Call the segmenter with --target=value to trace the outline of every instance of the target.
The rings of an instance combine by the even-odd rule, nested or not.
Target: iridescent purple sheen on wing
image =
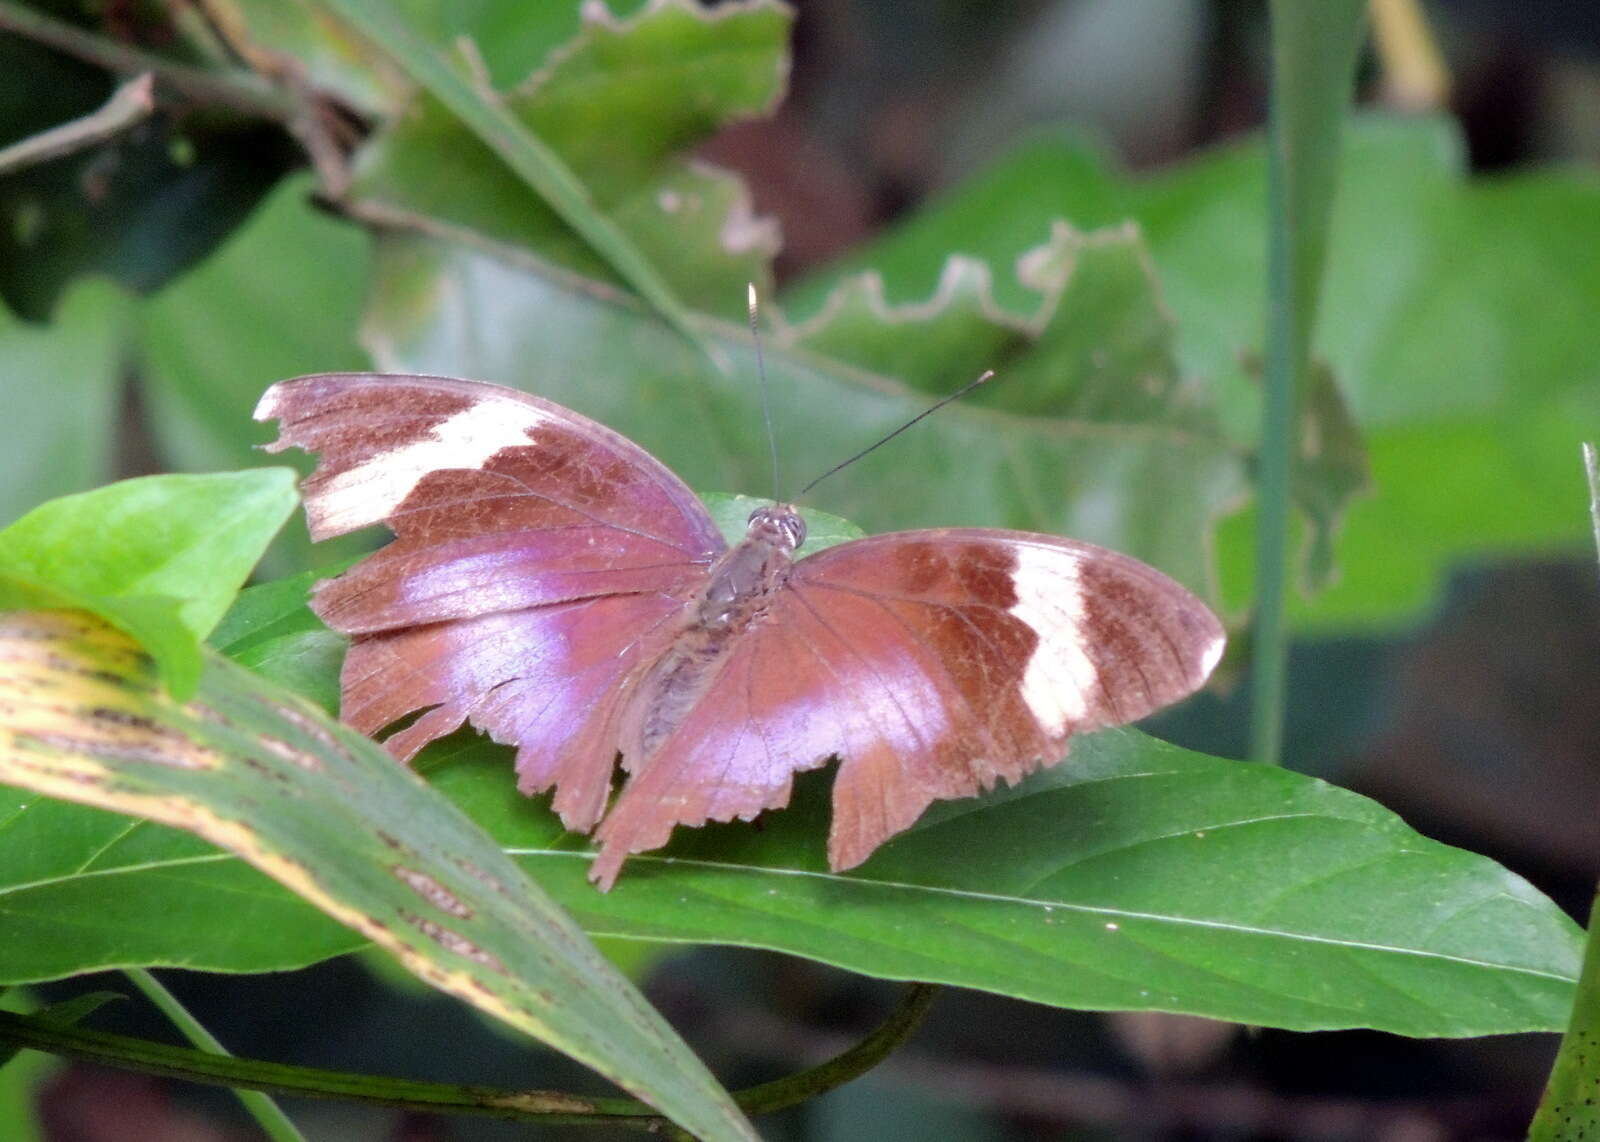
[[[322,453],[304,488],[310,526],[318,538],[384,521],[397,540],[317,591],[312,605],[330,626],[353,635],[342,678],[344,719],[376,735],[416,715],[384,742],[401,760],[467,722],[516,747],[520,788],[531,793],[554,789],[553,805],[569,829],[596,832],[601,848],[589,876],[608,889],[629,855],[664,845],[675,827],[750,817],[788,803],[794,774],[840,758],[827,858],[835,870],[855,866],[937,800],[970,796],[1062,760],[1072,734],[1135,720],[1201,687],[1222,653],[1223,627],[1191,593],[1139,561],[1086,543],[1023,532],[959,529],[898,533],[851,541],[795,562],[806,529],[789,504],[754,511],[745,539],[728,549],[698,499],[660,463],[619,435],[562,407],[506,389],[453,379],[346,374],[304,378],[270,388],[257,414],[282,420],[280,442]],[[607,810],[618,758],[627,781]]]

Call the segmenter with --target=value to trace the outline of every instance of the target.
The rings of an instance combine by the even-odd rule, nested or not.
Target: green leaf
[[[1080,737],[1063,765],[981,799],[943,803],[859,870],[835,875],[825,868],[828,775],[802,777],[791,809],[748,823],[682,831],[665,851],[634,857],[612,893],[600,895],[583,879],[590,855],[586,839],[565,833],[543,802],[516,793],[509,751],[466,732],[431,749],[418,763],[433,785],[464,810],[595,935],[669,944],[714,943],[772,948],[880,977],[945,982],[1068,1007],[1168,1010],[1295,1029],[1366,1026],[1415,1035],[1465,1035],[1559,1028],[1565,1016],[1578,961],[1578,933],[1569,919],[1525,882],[1485,858],[1426,840],[1376,803],[1300,774],[1189,753],[1127,730]],[[85,825],[78,840],[64,820],[48,835],[0,832],[0,910],[56,917],[22,972],[0,940],[0,981],[93,969],[133,944],[154,961],[257,971],[274,954],[295,965],[317,957],[266,924],[239,925],[226,903],[231,886],[196,883],[197,871],[220,877],[230,858],[159,850],[160,833],[194,846],[191,838],[145,824],[141,849],[121,848]],[[153,893],[151,913],[185,918],[178,934],[135,924],[129,933],[74,928],[76,912],[115,896],[117,909],[135,908]],[[246,593],[240,604],[285,643],[294,640],[292,592],[275,584]],[[7,862],[41,861],[57,846],[53,875],[6,868]],[[185,907],[169,894],[176,873],[191,885]],[[106,854],[80,877],[77,864],[103,847]],[[298,620],[307,636],[321,625],[304,609]],[[265,881],[244,899],[266,908]],[[10,903],[7,883],[34,884]]]
[[[1342,528],[1345,515],[1354,499],[1371,491],[1371,475],[1367,449],[1331,370],[1323,362],[1312,362],[1298,409],[1298,446],[1294,452],[1290,493],[1305,522],[1307,531],[1301,581],[1307,595],[1327,589],[1336,580],[1337,564],[1335,541]],[[1260,359],[1248,354],[1242,360],[1251,376],[1258,375]]]
[[[1291,617],[1300,631],[1387,627],[1410,618],[1433,598],[1450,566],[1495,554],[1568,551],[1581,542],[1582,499],[1572,484],[1569,458],[1580,435],[1599,435],[1600,379],[1600,339],[1585,300],[1600,295],[1600,265],[1586,253],[1600,244],[1600,184],[1589,171],[1550,169],[1469,179],[1457,129],[1447,121],[1365,116],[1346,129],[1316,351],[1331,367],[1369,450],[1372,493],[1351,502],[1337,550],[1343,573],[1315,599],[1291,599]],[[1176,328],[1181,373],[1214,389],[1235,440],[1253,448],[1257,398],[1247,362],[1262,344],[1265,152],[1259,139],[1228,146],[1153,176],[1128,176],[1072,135],[1040,135],[835,267],[785,293],[786,308],[803,319],[844,276],[876,268],[891,304],[924,298],[935,286],[948,251],[956,248],[1000,266],[1013,263],[1061,212],[1083,230],[1133,218],[1148,242]],[[1253,590],[1250,518],[1228,520],[1220,530],[1218,552],[1228,604],[1243,606]],[[1018,285],[998,278],[996,295],[1012,306],[1027,298]]]
[[[102,281],[88,281],[66,293],[49,326],[30,326],[0,309],[0,422],[6,426],[6,446],[0,450],[0,523],[9,522],[46,499],[91,487],[108,474],[114,417],[117,407],[127,308],[125,296]]]
[[[253,972],[294,969],[356,950],[368,942],[239,859],[187,833],[7,786],[0,786],[0,967],[0,981],[25,982],[53,979],[93,970],[140,966],[177,967],[208,971]]]
[[[771,480],[749,331],[736,325],[706,324],[722,353],[737,364],[733,376],[715,374],[633,310],[454,244],[392,235],[379,241],[377,287],[364,329],[374,358],[384,369],[474,376],[509,383],[575,408],[641,442],[695,487],[765,488]],[[1208,539],[1214,519],[1236,503],[1244,488],[1240,454],[1203,416],[1146,402],[1137,372],[1095,388],[1082,407],[1045,396],[1050,415],[1026,415],[958,403],[828,480],[812,499],[876,532],[916,526],[1003,526],[1069,535],[1105,544],[1148,561],[1206,596],[1212,592]],[[766,355],[786,494],[926,409],[928,397],[902,381],[787,345],[784,332]],[[1019,379],[1007,400],[1034,402],[1026,391],[1050,378],[1044,368]],[[1153,359],[1136,353],[1125,360],[1142,364]],[[1008,367],[1029,368],[1020,355]]]
[[[588,188],[555,151],[493,95],[462,76],[387,0],[321,0],[322,4],[384,54],[498,158],[672,327],[694,346],[707,348],[675,292],[626,233],[597,207]]]
[[[1426,840],[1377,803],[1290,771],[1192,754],[1131,731],[1106,731],[1074,741],[1068,762],[985,798],[940,804],[856,871],[834,875],[825,867],[826,779],[805,781],[791,810],[764,818],[760,831],[743,824],[680,832],[669,850],[633,857],[612,893],[595,894],[583,879],[590,854],[546,810],[515,793],[507,751],[474,738],[443,744],[420,763],[436,787],[456,801],[593,933],[670,941],[727,943],[786,951],[873,976],[954,984],[1065,1007],[1172,1011],[1297,1030],[1367,1027],[1408,1035],[1445,1036],[1555,1029],[1565,1017],[1578,964],[1580,933],[1568,918],[1526,882],[1482,857]]]
[[[258,447],[272,437],[250,416],[263,390],[274,381],[304,373],[369,367],[355,334],[368,285],[369,244],[365,232],[312,207],[308,178],[287,179],[211,259],[151,299],[140,311],[141,395],[147,426],[166,465],[177,470],[210,471],[258,466],[265,460]],[[368,549],[367,539],[342,539],[313,549],[303,526],[285,528],[263,559],[264,571],[283,574]],[[286,461],[310,470],[304,458],[295,455]]]
[[[149,424],[164,460],[172,467],[192,471],[240,468],[262,463],[257,446],[272,439],[250,416],[264,389],[278,379],[314,371],[359,370],[368,364],[354,337],[368,281],[369,244],[363,231],[313,208],[309,178],[287,179],[211,259],[155,296],[141,310],[142,392]]]
[[[180,706],[153,686],[147,661],[124,637],[92,617],[62,612],[12,614],[0,628],[6,709],[0,724],[0,780],[54,796],[182,827],[226,848],[394,954],[418,977],[585,1062],[706,1139],[754,1139],[742,1114],[680,1040],[556,906],[463,817],[374,744],[329,719],[314,707],[211,653],[195,701]]]
[[[155,476],[129,480],[44,503],[0,533],[0,610],[55,607],[83,608],[101,616],[145,646],[156,660],[166,684],[180,697],[192,692],[200,671],[200,643],[221,617],[270,540],[298,502],[291,470],[275,468],[204,476]]]
[[[630,21],[617,21],[602,9],[586,7],[583,31],[550,57],[549,63],[500,98],[505,114],[522,125],[583,182],[597,216],[636,246],[676,294],[699,309],[737,318],[743,311],[746,283],[754,282],[766,293],[779,240],[774,224],[756,219],[740,179],[685,158],[683,151],[734,119],[768,113],[782,93],[787,71],[786,39],[792,13],[774,0],[755,0],[708,9],[683,0],[651,4]],[[426,98],[387,125],[358,157],[352,191],[356,210],[385,220],[408,219],[428,229],[464,232],[610,284],[628,284],[626,269],[548,193],[540,203],[482,135],[438,102]]]
[[[397,113],[410,95],[410,85],[382,54],[319,6],[275,0],[208,0],[206,14],[219,26],[239,54],[248,59],[291,58],[315,87],[335,94],[350,105],[375,114]],[[451,50],[469,40],[497,85],[513,85],[543,63],[552,50],[579,35],[584,6],[579,1],[529,4],[524,0],[396,0],[416,32],[441,49]],[[608,8],[619,17],[628,15],[647,0],[608,0]]]

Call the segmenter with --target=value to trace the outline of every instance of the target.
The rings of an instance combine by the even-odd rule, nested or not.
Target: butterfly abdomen
[[[634,690],[620,748],[630,771],[645,762],[678,727],[710,689],[739,636],[764,615],[772,598],[787,579],[792,565],[792,547],[788,534],[752,522],[749,534],[713,564],[705,584],[693,601],[688,622],[671,638]]]

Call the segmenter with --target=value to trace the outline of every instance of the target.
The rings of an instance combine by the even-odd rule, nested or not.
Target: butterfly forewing
[[[394,542],[341,577],[319,585],[312,606],[331,627],[354,636],[342,677],[343,717],[364,732],[376,733],[410,712],[427,712],[385,743],[402,758],[467,721],[517,747],[520,782],[529,792],[557,786],[556,806],[572,829],[590,829],[604,807],[616,742],[603,740],[641,639],[692,596],[725,543],[698,499],[667,468],[625,438],[565,408],[508,389],[446,378],[331,373],[282,383],[269,389],[257,410],[257,419],[278,418],[282,432],[272,450],[293,446],[320,453],[318,467],[302,485],[310,528],[319,539],[383,521],[397,534]]]

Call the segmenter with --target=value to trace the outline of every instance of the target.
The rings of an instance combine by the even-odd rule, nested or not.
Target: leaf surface
[[[119,372],[127,327],[127,305],[123,295],[103,282],[88,282],[67,292],[48,326],[30,325],[0,309],[0,422],[6,426],[6,444],[0,451],[0,526],[10,522],[49,498],[87,489],[107,476],[120,377]]]
[[[1129,730],[1078,738],[1064,764],[983,798],[940,805],[856,872],[833,875],[826,867],[827,774],[802,777],[791,809],[745,824],[681,831],[667,851],[635,857],[611,894],[596,893],[584,878],[590,855],[586,839],[566,834],[544,804],[515,792],[509,751],[466,733],[434,746],[419,762],[430,782],[475,820],[592,934],[649,942],[729,944],[777,949],[880,977],[941,981],[1068,1007],[1167,1010],[1295,1029],[1366,1026],[1412,1035],[1464,1035],[1558,1029],[1571,1001],[1581,934],[1558,907],[1487,858],[1428,841],[1376,803],[1300,774],[1185,752]],[[101,877],[103,891],[137,902],[147,893],[186,920],[178,934],[135,927],[118,950],[135,940],[152,963],[195,962],[239,970],[281,956],[285,967],[332,953],[307,933],[300,948],[282,931],[260,932],[255,945],[231,946],[225,889],[191,882],[188,908],[161,894],[173,876],[240,863],[218,853],[206,864],[189,837],[146,824],[142,853],[108,846],[104,863],[75,878],[72,863],[103,843],[87,826],[75,846],[64,821],[44,844],[10,844],[0,822],[0,909],[7,908],[5,885],[41,876],[13,869],[23,855],[61,846],[56,890]],[[325,632],[289,589],[275,584],[247,592],[237,610],[241,646],[256,632],[282,649]],[[0,953],[0,978],[39,978],[107,964],[107,933],[61,924],[22,973]],[[192,847],[162,856],[161,836]]]
[[[1166,386],[1167,372],[1147,374],[1140,367],[1163,362],[1158,348],[1125,359],[1111,356],[1088,394],[1032,393],[1052,375],[1044,366],[1018,380],[1007,400],[1024,403],[1028,414],[957,404],[831,478],[809,499],[874,531],[940,526],[1003,526],[1067,535],[1100,543],[1150,562],[1204,597],[1212,595],[1207,539],[1214,521],[1244,495],[1242,460],[1204,404]],[[365,328],[370,349],[381,368],[462,375],[513,385],[577,409],[643,444],[694,487],[766,488],[771,480],[749,330],[708,321],[705,328],[735,366],[732,376],[715,373],[624,303],[611,302],[457,244],[393,235],[380,241],[376,290]],[[785,494],[903,424],[930,404],[916,386],[806,349],[803,331],[781,334],[766,356]],[[1024,343],[1009,364],[1023,371],[1030,352]],[[896,335],[912,341],[925,330],[909,325]],[[1131,324],[1145,335],[1153,332],[1138,314]],[[1148,397],[1142,384],[1151,378],[1161,399]],[[1052,306],[1054,320],[1072,319]]]
[[[486,94],[551,150],[584,184],[594,210],[638,248],[688,304],[736,318],[743,310],[745,284],[753,281],[766,293],[778,240],[774,225],[754,217],[747,193],[738,178],[685,158],[682,152],[734,119],[767,113],[783,92],[788,66],[786,42],[791,13],[773,0],[746,0],[709,10],[686,0],[663,0],[622,21],[602,9],[586,8],[583,30],[503,95]],[[426,97],[379,132],[357,158],[352,195],[358,213],[470,235],[612,285],[627,285],[620,264],[572,225],[557,201],[536,199],[516,174],[440,103]]]
[[[46,502],[0,532],[0,609],[82,608],[99,615],[142,643],[157,661],[167,685],[184,698],[192,691],[200,671],[200,644],[221,617],[267,545],[298,502],[292,470],[265,468],[244,472],[194,476],[173,475],[141,477]]]
[[[1583,502],[1570,477],[1571,450],[1600,420],[1600,337],[1583,300],[1600,294],[1600,265],[1585,252],[1600,243],[1600,181],[1591,170],[1557,169],[1468,178],[1458,131],[1449,122],[1365,116],[1347,127],[1315,348],[1336,376],[1370,456],[1371,494],[1351,498],[1337,550],[1344,572],[1330,589],[1312,599],[1291,600],[1292,617],[1302,631],[1393,626],[1429,601],[1451,564],[1496,553],[1565,550],[1580,542]],[[869,269],[882,275],[891,304],[918,300],[934,287],[950,248],[1005,265],[1033,245],[1040,229],[1061,213],[1084,230],[1133,218],[1147,239],[1175,325],[1180,370],[1213,390],[1235,439],[1250,444],[1256,397],[1248,371],[1262,341],[1265,151],[1255,136],[1154,175],[1131,177],[1076,137],[1041,135],[873,243],[785,294],[785,304],[798,319],[816,311],[841,280]],[[1250,519],[1241,516],[1221,528],[1219,550],[1227,601],[1236,606],[1250,597]],[[1001,297],[1019,293],[1000,278]]]
[[[344,924],[383,946],[421,979],[578,1058],[708,1140],[755,1138],[739,1110],[659,1016],[589,943],[555,903],[522,876],[474,825],[373,744],[327,718],[317,708],[218,656],[209,657],[196,699],[181,705],[155,690],[148,661],[121,633],[80,612],[18,612],[0,619],[0,689],[8,698],[0,723],[0,780],[44,793],[175,825],[228,849]]]

